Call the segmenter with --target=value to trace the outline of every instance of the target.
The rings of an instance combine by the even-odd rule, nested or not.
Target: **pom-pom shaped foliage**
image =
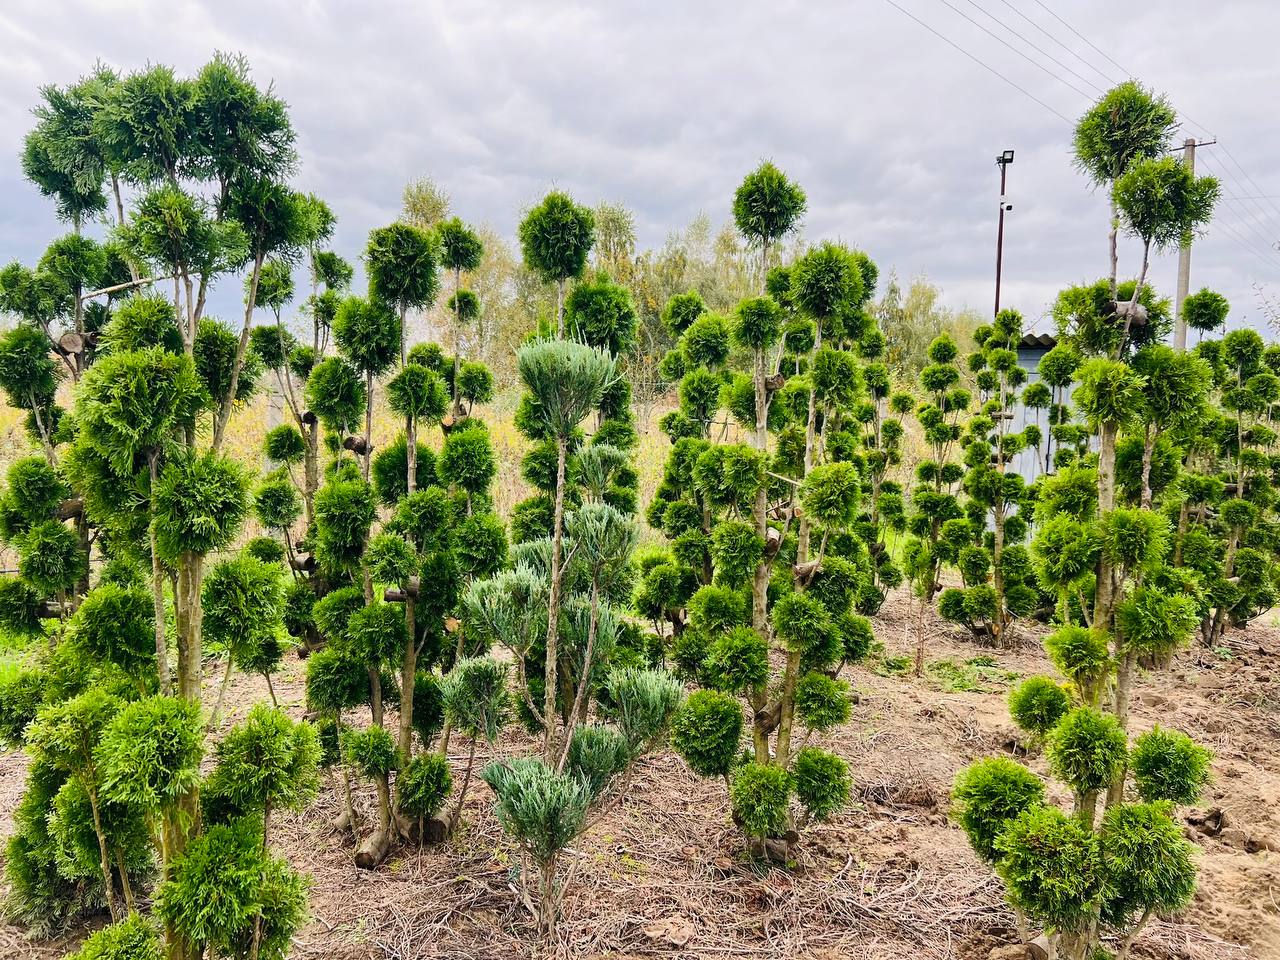
[[[261,915],[258,956],[270,960],[284,960],[293,936],[305,921],[307,881],[290,870],[284,860],[270,857],[263,847],[260,833],[249,819],[214,826],[191,841],[187,849],[174,860],[169,877],[157,891],[157,911],[166,924],[191,942],[211,944],[221,955],[249,957],[255,934],[255,919]]]
[[[370,695],[369,680],[365,664],[340,646],[330,645],[312,654],[307,660],[306,673],[306,701],[308,709],[324,713],[333,713],[359,705],[368,701]]]
[[[1196,292],[1188,295],[1183,302],[1183,316],[1188,326],[1203,333],[1218,329],[1225,324],[1230,309],[1228,300],[1220,294],[1205,287]]]
[[[1099,834],[1102,859],[1108,883],[1107,895],[1103,905],[1103,918],[1114,927],[1126,928],[1147,914],[1174,914],[1190,903],[1195,892],[1197,871],[1193,856],[1194,846],[1183,836],[1181,828],[1171,817],[1167,805],[1155,803],[1114,805],[1104,816]]]
[[[397,661],[409,639],[402,607],[397,604],[376,600],[357,611],[351,616],[346,628],[345,645],[352,654],[368,665],[389,664]]]
[[[743,724],[743,711],[739,702],[729,695],[712,690],[699,690],[691,694],[675,717],[672,730],[672,741],[675,748],[694,772],[702,776],[727,776],[737,763]]]
[[[193,352],[196,371],[209,397],[217,405],[230,391],[239,345],[239,336],[226,323],[206,316],[199,321]],[[258,357],[251,352],[244,356],[236,382],[234,400],[245,401],[253,394],[262,370]]]
[[[397,781],[401,808],[408,816],[423,818],[434,817],[442,808],[452,789],[452,775],[447,759],[439,753],[421,753],[413,758],[398,774]]]
[[[153,925],[137,913],[131,913],[128,917],[91,934],[75,952],[68,955],[68,960],[163,960],[165,954],[159,933]]]
[[[590,210],[577,204],[564,192],[553,191],[527,213],[519,227],[519,238],[525,263],[545,282],[558,283],[581,275],[594,241],[594,216]]]
[[[7,476],[7,487],[0,499],[0,536],[7,540],[28,529],[34,523],[54,518],[62,501],[71,495],[71,488],[55,469],[42,457],[30,456],[16,459],[10,467]]]
[[[445,678],[442,690],[446,714],[458,731],[473,737],[484,737],[490,744],[496,740],[506,720],[508,700],[506,667],[490,656],[460,660]]]
[[[317,493],[315,499],[315,516],[316,524],[315,547],[317,559],[323,569],[335,572],[350,571],[359,563],[376,510],[373,494],[369,485],[358,479],[326,483]]]
[[[746,176],[735,192],[732,209],[735,223],[740,233],[755,246],[764,246],[780,239],[795,230],[806,209],[806,197],[804,191],[771,162],[766,161]]]
[[[762,688],[767,684],[769,677],[768,644],[758,632],[747,626],[736,626],[719,636],[713,641],[701,666],[701,676],[706,685],[718,690],[739,695]],[[734,612],[734,620],[741,618],[741,599],[731,591],[729,596],[735,601],[737,608]],[[723,588],[703,587],[695,598],[709,590],[717,590]],[[704,613],[699,619],[707,619]]]
[[[81,547],[75,531],[57,520],[44,520],[13,539],[19,553],[18,568],[22,578],[34,588],[47,596],[59,591],[70,590],[88,571],[88,555]]]
[[[1180,732],[1167,730],[1157,727],[1136,737],[1131,754],[1131,765],[1138,793],[1145,802],[1167,801],[1177,804],[1192,804],[1199,799],[1208,781],[1210,772],[1211,752]]]
[[[415,674],[413,688],[413,727],[424,744],[429,746],[443,727],[445,721],[442,685],[439,676],[431,671],[420,670]]]
[[[371,475],[378,501],[387,506],[396,506],[408,493],[407,477],[408,473],[407,440],[402,432],[388,445],[378,450],[373,457]],[[416,489],[421,490],[436,482],[436,453],[419,441],[416,448]]]
[[[500,518],[494,513],[476,513],[458,525],[455,552],[460,567],[467,576],[477,578],[490,576],[498,572],[505,563],[508,555],[508,543],[505,529]]]
[[[1008,824],[1025,811],[1042,803],[1045,795],[1044,785],[1041,779],[1021,764],[1002,756],[979,760],[959,773],[951,792],[952,807],[951,815],[964,829],[975,852],[986,861],[993,863],[998,859],[997,840]]]
[[[497,473],[497,465],[487,430],[478,428],[454,430],[446,439],[437,462],[437,472],[443,483],[456,485],[469,494],[481,493],[486,489]]]
[[[810,729],[818,731],[829,731],[847,722],[851,712],[851,702],[847,683],[816,671],[810,671],[800,678],[796,685],[795,698],[795,711],[801,722]]]
[[[1201,618],[1195,597],[1182,593],[1171,593],[1154,586],[1144,585],[1136,589],[1118,605],[1115,615],[1117,627],[1128,651],[1158,658],[1166,656],[1189,641]]]
[[[1107,786],[1115,779],[1127,759],[1127,741],[1123,731],[1114,717],[1088,707],[1080,707],[1065,715],[1054,729],[1048,741],[1048,754],[1051,771],[1082,797]]]
[[[567,439],[575,428],[599,403],[604,392],[616,380],[617,374],[613,358],[605,351],[572,341],[540,340],[525,345],[519,350],[517,358],[520,376],[533,398],[536,409],[535,419],[551,436]]]
[[[282,424],[266,432],[264,439],[264,450],[268,459],[280,464],[300,464],[306,455],[306,442],[299,431],[291,425]]]
[[[305,400],[311,411],[319,417],[326,428],[343,434],[351,432],[362,416],[366,405],[366,391],[364,382],[355,368],[345,358],[333,356],[320,361],[314,368],[307,379],[305,391]]]
[[[365,253],[371,295],[402,310],[409,308],[419,309],[429,306],[434,301],[439,289],[438,269],[440,252],[436,237],[409,224],[397,223],[370,231]]]
[[[479,236],[465,225],[459,218],[455,217],[439,223],[435,229],[436,238],[439,245],[440,264],[448,270],[464,272],[474,271],[480,266],[483,254],[483,244]]]
[[[209,791],[224,800],[234,809],[244,812],[262,812],[268,809],[301,809],[314,798],[319,784],[318,771],[321,750],[315,729],[307,722],[295,722],[280,710],[257,704],[251,710],[245,721],[232,727],[218,744],[216,750],[217,764],[208,782]]]
[[[119,473],[132,472],[138,459],[160,448],[176,426],[190,423],[205,395],[191,359],[182,354],[173,354],[157,348],[112,355],[99,360],[86,373],[76,393],[76,409],[82,433]]]
[[[617,356],[630,352],[635,346],[638,321],[636,310],[629,291],[603,273],[594,279],[577,285],[566,299],[565,308],[567,330],[573,338]]]
[[[1047,677],[1034,676],[1027,679],[1010,691],[1009,698],[1010,715],[1018,727],[1038,738],[1044,737],[1070,709],[1070,698],[1059,684]]]
[[[703,313],[696,318],[685,331],[680,341],[683,352],[689,363],[695,367],[717,368],[724,364],[728,358],[730,350],[730,330],[725,318],[715,313]]]
[[[1011,901],[1036,920],[1064,931],[1078,930],[1089,921],[1093,908],[1105,887],[1106,878],[1096,838],[1090,830],[1055,807],[1037,804],[1028,807],[1007,825],[994,842],[996,869],[1004,880]]]
[[[672,336],[679,337],[707,308],[700,294],[692,290],[688,292],[672,296],[664,308],[662,314],[662,321]]]
[[[333,326],[335,340],[345,356],[361,372],[377,375],[386,371],[398,357],[401,340],[400,320],[394,311],[382,301],[352,296],[345,299],[339,307]]]
[[[71,623],[76,645],[95,661],[115,664],[131,675],[140,676],[155,669],[154,614],[153,600],[146,590],[136,587],[126,587],[103,582],[86,594]]]
[[[819,601],[803,593],[790,593],[777,601],[771,613],[777,636],[791,650],[802,653],[821,650],[828,646],[833,633],[833,627],[829,613]]]
[[[227,547],[238,532],[248,508],[248,483],[244,470],[232,460],[209,453],[201,455],[182,455],[171,459],[162,472],[153,497],[157,543],[162,555],[174,559],[183,553],[204,554]]]
[[[444,382],[435,371],[416,363],[408,363],[387,384],[388,403],[393,411],[403,417],[410,417],[427,422],[438,422],[445,414],[448,402],[447,393]]]
[[[732,331],[734,342],[743,348],[764,350],[774,347],[782,336],[783,313],[777,302],[770,297],[747,298],[739,303],[733,318]]]
[[[412,546],[402,537],[393,533],[385,532],[372,537],[365,555],[365,561],[374,579],[381,582],[400,585],[406,584],[416,575],[419,568],[419,559]]]
[[[280,625],[283,611],[283,583],[279,568],[246,555],[240,555],[220,562],[209,571],[202,588],[204,633],[208,640],[229,650],[252,649],[274,636]]]
[[[796,754],[792,772],[792,781],[796,795],[811,817],[818,820],[825,820],[849,805],[852,788],[852,780],[847,762],[833,753],[814,747],[805,747]]]
[[[264,478],[254,492],[254,511],[260,523],[269,530],[283,531],[290,529],[302,514],[303,506],[295,486],[286,473],[273,473]]]
[[[366,778],[375,779],[385,776],[397,767],[400,760],[394,736],[383,727],[375,725],[363,730],[345,730],[341,738],[341,748],[344,761]]]
[[[1112,666],[1112,661],[1105,632],[1077,626],[1066,626],[1059,629],[1045,638],[1045,648],[1055,667],[1069,680],[1073,683],[1086,703],[1095,704]]]
[[[156,696],[131,703],[118,713],[105,729],[96,753],[104,796],[113,802],[137,805],[148,811],[170,810],[199,780],[199,766],[203,751],[203,731],[199,705],[183,698]]]
[[[857,261],[847,248],[825,241],[801,257],[792,266],[792,299],[797,307],[820,324],[824,333],[829,335],[840,332],[834,325],[859,306],[864,296],[863,276]]]
[[[857,469],[850,463],[832,463],[814,467],[804,478],[800,491],[802,504],[806,513],[821,525],[837,529],[843,529],[853,522],[856,517],[861,491],[861,480]]]
[[[792,790],[792,778],[787,771],[777,766],[750,762],[742,765],[734,772],[729,791],[733,816],[748,837],[762,839],[779,836],[787,829],[790,813],[790,798]]]

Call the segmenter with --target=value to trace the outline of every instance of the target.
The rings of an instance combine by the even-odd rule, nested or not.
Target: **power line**
[[[1240,246],[1251,253],[1271,271],[1280,273],[1280,265],[1259,251],[1253,244],[1243,237],[1228,224],[1222,221],[1215,221],[1213,226],[1223,230]]]
[[[999,18],[984,8],[974,0],[965,0],[972,6],[1005,30],[1025,43],[1038,53],[1047,58],[1062,69],[1070,73],[1082,82],[1086,84],[1099,93],[1104,92],[1098,85],[1046,51],[1024,35],[1011,27]]]
[[[1242,173],[1254,189],[1262,193],[1262,189],[1257,183],[1244,169],[1236,159],[1229,149],[1224,145],[1223,150],[1231,161]],[[1264,197],[1279,216],[1280,214],[1280,209],[1271,197]]]
[[[947,0],[938,0],[944,5],[971,24],[975,26],[1013,52],[1052,78],[1085,98],[1090,100],[1090,94],[1061,77],[1038,61],[1024,53],[952,4]]]
[[[1248,213],[1252,219],[1252,223],[1242,219],[1240,225],[1250,230],[1270,249],[1274,250],[1275,239],[1268,231],[1268,224],[1266,218],[1258,216],[1258,211],[1265,213],[1257,202],[1253,201],[1251,207],[1246,206],[1243,212]],[[1227,170],[1218,166],[1217,161],[1211,161],[1206,154],[1204,158],[1208,167],[1215,172],[1225,175],[1223,179],[1230,178],[1234,184],[1239,185],[1239,181],[1234,178]],[[1233,200],[1240,199],[1238,195],[1229,191],[1224,182],[1223,191],[1227,198]]]
[[[1021,93],[1069,125],[1073,122],[1059,111],[1017,83],[950,39],[928,24],[905,9],[893,0],[884,0],[890,5],[959,52]]]
[[[1119,70],[1122,76],[1129,77],[1130,73],[1127,68],[1120,64],[1103,51],[1040,0],[1034,0],[1037,4],[1071,32]]]
[[[1024,13],[1008,0],[999,0],[1019,17],[1035,28],[1046,37],[1099,76],[1107,83],[1111,85],[1115,82],[1110,75],[1100,69],[1091,61],[1081,55]]]

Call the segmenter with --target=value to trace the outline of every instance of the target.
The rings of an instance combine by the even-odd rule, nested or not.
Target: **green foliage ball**
[[[713,690],[698,690],[689,696],[684,705],[675,716],[672,728],[672,743],[677,751],[695,773],[706,777],[727,775],[736,766],[743,725],[743,710],[739,702],[729,695]]]
[[[1069,697],[1059,684],[1047,677],[1034,676],[1027,679],[1009,692],[1009,707],[1011,716],[1019,728],[1037,737],[1044,737],[1070,709]]]
[[[792,779],[796,795],[812,818],[819,820],[826,820],[849,805],[852,789],[852,780],[847,762],[834,754],[816,747],[805,747],[797,753],[793,764]]]
[[[443,807],[452,789],[452,776],[448,760],[439,753],[422,753],[415,756],[397,775],[397,783],[402,811],[411,817],[428,818],[436,816]]]
[[[951,816],[964,828],[975,853],[991,864],[999,859],[997,841],[1009,822],[1027,810],[1044,802],[1045,788],[1041,779],[1021,764],[1004,757],[990,757],[978,761],[958,773],[951,794]]]
[[[749,762],[738,767],[733,776],[730,787],[730,802],[734,817],[748,837],[761,839],[780,836],[787,827],[790,814],[790,798],[792,790],[792,778],[785,769],[772,765]]]
[[[1089,707],[1079,707],[1064,715],[1048,738],[1048,757],[1051,771],[1081,796],[1105,788],[1115,779],[1127,759],[1127,738],[1114,717]]]
[[[1131,756],[1131,765],[1137,790],[1142,799],[1147,802],[1166,801],[1182,805],[1194,803],[1199,799],[1210,777],[1211,751],[1197,744],[1181,732],[1163,729],[1157,726],[1135,738]]]

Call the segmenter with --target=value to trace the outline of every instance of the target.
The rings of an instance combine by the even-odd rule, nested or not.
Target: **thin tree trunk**
[[[564,506],[567,441],[564,437],[557,437],[557,469],[553,521],[551,569],[551,580],[549,588],[549,605],[544,677],[545,684],[544,699],[544,731],[543,754],[544,762],[551,766],[555,759],[554,729],[557,686],[558,656],[558,621],[561,603],[562,555],[562,531]]]
[[[216,421],[211,448],[216,454],[221,448],[235,399],[240,375],[249,343],[259,278],[265,254],[260,250],[255,257],[246,298],[245,315],[232,369],[231,378],[226,395],[222,398]]]
[[[465,769],[463,782],[455,805],[448,821],[448,829],[450,833],[454,832],[460,822],[465,798],[471,781],[476,750],[476,737],[471,736],[467,765]]]
[[[168,657],[165,630],[165,614],[163,572],[159,556],[154,517],[149,525],[149,540],[152,563],[152,580],[155,644],[160,694],[167,696],[173,692],[168,664]],[[153,505],[156,488],[158,484],[158,452],[153,451],[149,458],[149,464],[151,488],[150,497]]]
[[[97,791],[91,779],[86,778],[86,792],[90,801],[92,817],[100,854],[100,864],[104,882],[104,889],[110,914],[114,922],[123,918],[117,901],[111,869],[107,840],[103,829]]]
[[[585,712],[587,692],[590,686],[590,677],[595,646],[598,632],[599,612],[599,584],[593,578],[590,606],[590,616],[587,642],[584,652],[581,672],[575,697],[564,732],[563,743],[556,769],[558,773],[562,773],[566,764],[572,740],[571,726],[576,722],[579,715]]]

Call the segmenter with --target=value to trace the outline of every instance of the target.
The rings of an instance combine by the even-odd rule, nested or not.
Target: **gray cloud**
[[[642,244],[653,245],[703,211],[723,221],[736,183],[761,157],[771,157],[803,184],[811,198],[805,236],[844,238],[902,276],[924,273],[942,286],[947,304],[988,309],[992,294],[997,177],[993,159],[1006,146],[1018,150],[1008,189],[1015,208],[1007,224],[1004,301],[1038,318],[1061,285],[1097,277],[1106,268],[1106,204],[1070,166],[1070,126],[883,2],[519,3],[185,2],[9,2],[0,13],[7,48],[0,72],[0,260],[32,260],[59,230],[48,205],[21,176],[17,157],[40,84],[72,82],[98,58],[126,71],[152,60],[193,72],[216,49],[241,51],[290,104],[302,155],[296,185],[325,197],[339,215],[338,249],[355,257],[368,230],[395,217],[404,182],[428,173],[450,192],[457,213],[513,235],[520,210],[554,184],[586,201],[619,200],[635,210]],[[1272,50],[1280,9],[1267,2],[1125,4],[1047,0],[1049,5],[1143,81],[1169,93],[1197,135],[1215,134],[1256,182],[1246,181],[1222,147],[1202,150],[1207,173],[1232,172],[1224,187],[1235,196],[1280,195],[1273,103],[1279,73]],[[1218,220],[1195,250],[1192,286],[1211,285],[1231,297],[1237,322],[1260,323],[1254,283],[1280,287],[1280,254],[1264,245],[1280,236],[1280,201],[1223,200]],[[1016,56],[937,0],[900,0],[903,6],[1070,118],[1089,102]],[[1099,85],[1105,81],[1017,16],[1011,5],[1066,42],[1113,79],[1122,73],[1029,0],[955,0],[955,7],[1000,34],[987,10]],[[1153,281],[1171,293],[1176,255],[1156,261]],[[1121,268],[1137,269],[1137,250],[1128,243]],[[218,298],[229,309],[239,288],[227,283]],[[1037,60],[1043,58],[1007,33],[1003,36]]]

